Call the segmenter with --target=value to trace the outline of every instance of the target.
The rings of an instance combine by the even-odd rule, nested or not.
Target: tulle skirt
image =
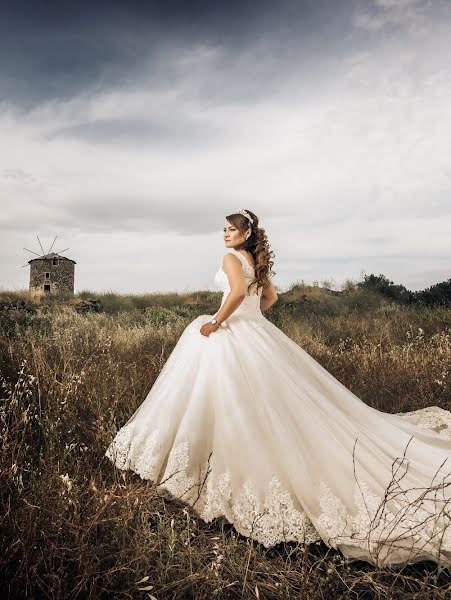
[[[212,315],[200,315],[186,327],[144,401],[116,435],[105,454],[119,469],[130,469],[191,506],[205,522],[224,516],[241,534],[261,542],[267,548],[285,540],[311,544],[322,540],[352,560],[360,559],[381,566],[432,560],[451,567],[451,413],[436,406],[401,415],[384,413],[368,406],[262,314],[253,318],[229,317],[227,325],[207,337],[200,334],[201,325],[211,320]]]

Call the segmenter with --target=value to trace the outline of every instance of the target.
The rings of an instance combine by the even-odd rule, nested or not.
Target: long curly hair
[[[227,221],[239,230],[244,235],[247,230],[251,227],[251,233],[248,239],[243,242],[239,248],[248,251],[253,257],[255,268],[255,277],[248,287],[248,289],[255,284],[257,285],[257,291],[277,273],[271,270],[274,263],[271,259],[275,256],[273,251],[271,250],[265,230],[259,226],[259,219],[252,211],[245,209],[253,220],[252,224],[246,217],[240,213],[234,213],[226,216]]]

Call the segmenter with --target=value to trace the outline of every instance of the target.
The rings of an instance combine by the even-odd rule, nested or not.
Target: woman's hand
[[[203,335],[208,337],[211,333],[216,331],[221,327],[217,324],[214,324],[210,322],[206,322],[208,323],[203,324],[201,328],[200,329],[200,333]]]

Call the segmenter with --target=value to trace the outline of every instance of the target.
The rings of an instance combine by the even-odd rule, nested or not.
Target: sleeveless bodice
[[[234,318],[254,319],[264,317],[260,307],[260,301],[263,289],[259,287],[258,294],[256,282],[248,288],[247,294],[240,305],[224,323]],[[215,275],[214,280],[215,286],[223,292],[220,308],[222,307],[228,295],[231,290],[227,274],[222,268],[222,260],[221,264]],[[226,253],[231,253],[238,257],[242,263],[243,271],[247,287],[254,279],[255,273],[254,268],[250,265],[245,257],[239,252],[233,249],[229,249]]]

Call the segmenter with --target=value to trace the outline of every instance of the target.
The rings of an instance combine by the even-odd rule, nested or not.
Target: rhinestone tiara
[[[237,210],[237,214],[241,214],[247,218],[251,223],[252,224],[253,224],[253,220],[249,214],[246,210],[240,208],[240,209]]]

